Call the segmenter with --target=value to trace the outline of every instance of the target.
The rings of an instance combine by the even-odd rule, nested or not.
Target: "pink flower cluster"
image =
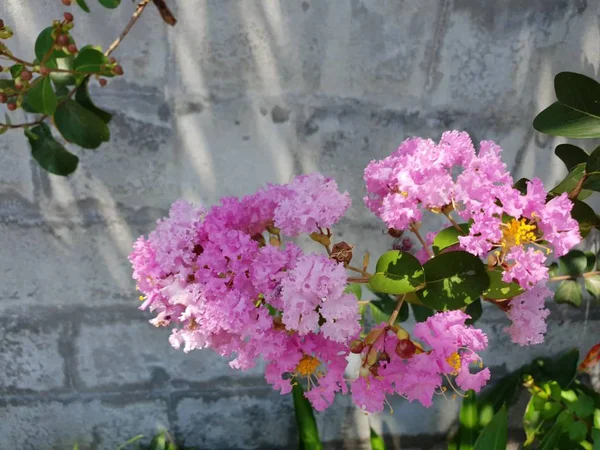
[[[582,240],[577,223],[571,216],[572,203],[565,193],[546,201],[548,195],[539,179],[535,178],[527,183],[526,194],[513,187],[513,180],[500,157],[501,148],[490,141],[482,141],[477,154],[468,134],[451,130],[443,134],[438,144],[428,139],[414,138],[404,141],[395,153],[380,161],[372,161],[365,170],[365,180],[368,194],[365,199],[366,205],[390,227],[401,230],[408,229],[422,220],[424,211],[449,214],[453,211],[465,222],[470,223],[469,234],[459,237],[459,248],[490,261],[504,270],[503,282],[517,282],[525,290],[535,289],[536,295],[527,292],[512,302],[513,308],[509,314],[514,323],[508,330],[515,343],[525,344],[542,342],[545,329],[545,318],[549,313],[538,299],[540,292],[550,292],[536,287],[543,286],[548,277],[548,270],[545,263],[552,250],[555,256],[562,256]],[[422,251],[416,255],[423,261],[430,257]],[[531,320],[531,311],[535,311],[540,320]],[[427,235],[427,240],[430,244],[434,235]]]
[[[286,394],[297,379],[311,380],[307,397],[321,410],[331,403],[335,392],[348,389],[343,378],[349,342],[360,333],[357,298],[344,292],[348,277],[343,265],[322,255],[304,253],[293,244],[267,246],[266,231],[277,245],[281,238],[280,230],[287,235],[318,232],[320,227],[329,227],[338,221],[350,204],[348,193],[339,193],[336,183],[318,174],[299,176],[289,185],[271,185],[241,199],[227,198],[208,210],[180,201],[173,204],[168,218],[160,220],[147,239],[139,237],[130,257],[138,287],[145,296],[141,308],[156,312],[156,316],[151,322],[157,326],[174,326],[169,342],[175,347],[183,346],[185,352],[195,349],[211,348],[222,356],[236,355],[229,365],[242,370],[252,367],[260,356],[267,362],[266,380]]]
[[[379,357],[376,366],[361,371],[361,376],[351,385],[352,395],[355,403],[368,412],[378,412],[383,410],[386,395],[398,394],[412,401],[416,400],[427,406],[431,406],[433,396],[436,392],[442,394],[446,391],[445,381],[454,387],[450,377],[454,377],[454,383],[462,390],[472,389],[477,392],[486,384],[490,377],[490,372],[488,368],[472,372],[471,366],[481,367],[481,359],[477,353],[487,348],[487,336],[480,330],[464,325],[469,316],[461,311],[448,311],[433,315],[424,322],[416,324],[414,328],[414,335],[431,349],[427,351],[421,350],[405,358],[396,349],[402,344],[397,335],[383,326],[386,333],[371,346],[364,349],[364,359],[368,362],[368,354],[376,350],[380,355],[385,354],[384,358]],[[411,345],[406,338],[407,345]]]

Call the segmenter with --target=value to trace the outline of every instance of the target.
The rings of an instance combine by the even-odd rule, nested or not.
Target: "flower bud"
[[[329,246],[331,243],[330,237],[324,234],[316,232],[314,232],[310,234],[310,238],[314,241],[319,243],[325,246]]]
[[[387,363],[389,363],[391,359],[390,358],[389,354],[386,352],[384,351],[379,354],[379,361],[384,361]]]
[[[400,327],[396,334],[396,335],[399,340],[404,340],[409,339],[410,335],[409,334],[404,328]]]
[[[371,345],[378,340],[379,337],[383,334],[384,330],[383,328],[376,328],[378,329],[374,329],[369,332],[364,340],[365,344],[367,345]]]
[[[403,235],[404,231],[403,230],[399,230],[394,228],[390,228],[389,230],[388,228],[388,234],[393,237],[395,238],[399,238]]]
[[[260,248],[266,246],[266,241],[262,233],[258,233],[253,236],[252,235],[252,240],[258,242]]]
[[[332,254],[331,252],[330,258],[334,260],[344,264],[348,264],[351,262],[353,254],[352,251],[353,247],[345,242],[339,242],[334,245],[332,249]]]
[[[398,341],[397,345],[395,350],[398,355],[399,356],[404,359],[410,358],[414,355],[416,351],[416,347],[414,343],[409,339],[403,339]]]
[[[371,347],[371,348],[367,354],[366,361],[367,365],[372,366],[378,361],[378,353],[376,348],[375,347]]]
[[[364,350],[365,346],[364,342],[360,340],[353,340],[350,344],[350,350],[352,353],[359,354]]]

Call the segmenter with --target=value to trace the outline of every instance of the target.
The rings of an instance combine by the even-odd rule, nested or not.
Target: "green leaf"
[[[593,445],[594,443],[592,450],[600,450],[600,430],[598,429],[592,429],[591,433],[593,441]]]
[[[117,448],[117,450],[121,450],[124,449],[130,445],[144,438],[144,435],[140,434],[131,438],[122,444]]]
[[[66,176],[74,172],[78,164],[78,158],[69,152],[58,142],[53,137],[47,124],[43,123],[26,131],[32,151],[32,156],[40,165],[43,168],[49,172],[57,175]]]
[[[578,417],[584,419],[590,416],[594,413],[594,400],[590,397],[582,393],[577,393],[573,390],[562,391],[561,395],[568,409],[575,413]]]
[[[121,2],[121,0],[99,0],[100,4],[107,8],[113,9],[119,6]]]
[[[35,55],[40,64],[45,60],[47,66],[53,66],[55,58],[62,58],[68,56],[64,51],[55,49],[46,57],[54,45],[55,38],[52,36],[54,28],[51,26],[44,29],[38,36],[34,45]],[[51,64],[47,63],[51,62]]]
[[[546,378],[557,382],[561,388],[566,389],[575,377],[579,358],[579,351],[576,349],[572,349],[560,355],[559,357],[552,360],[548,359],[541,359],[537,361],[544,361],[542,370]]]
[[[556,75],[554,83],[558,101],[540,113],[535,119],[533,124],[535,129],[546,134],[576,138],[587,138],[600,137],[600,86],[595,80],[580,74],[568,72],[563,72]]]
[[[596,263],[596,255],[591,251],[585,251],[584,254],[586,255],[586,259],[587,261],[585,271],[586,273],[594,270]]]
[[[299,437],[299,450],[322,450],[322,445],[319,436],[317,427],[312,408],[308,400],[305,398],[303,389],[299,384],[295,384],[292,389],[296,420]]]
[[[558,271],[559,275],[569,275],[574,277],[582,275],[585,272],[588,261],[586,254],[580,250],[571,250],[565,255],[560,257],[558,261]]]
[[[360,300],[362,296],[362,288],[361,284],[355,283],[351,283],[346,286],[344,292],[353,294],[356,296],[357,300]]]
[[[535,440],[541,429],[543,422],[540,411],[540,406],[543,407],[543,405],[537,405],[536,403],[537,397],[532,395],[527,405],[523,418],[523,428],[526,435],[526,439],[523,446],[531,445]]]
[[[575,166],[581,163],[586,163],[588,159],[589,155],[581,148],[571,144],[560,144],[555,148],[555,153],[563,162],[567,168],[570,172]]]
[[[371,450],[386,450],[386,448],[384,440],[375,432],[373,428],[371,428],[370,431],[370,438]]]
[[[468,305],[465,310],[465,313],[469,315],[471,319],[467,319],[465,322],[466,325],[472,325],[481,317],[482,313],[482,304],[481,299],[478,299]]]
[[[579,421],[574,421],[569,425],[568,430],[568,434],[570,439],[574,442],[579,442],[585,439],[587,434],[587,427],[583,422]]]
[[[36,112],[47,115],[52,115],[56,110],[58,103],[57,98],[53,90],[51,81],[48,77],[44,77],[40,80],[35,82],[35,84],[29,89],[27,99],[28,103]]]
[[[575,307],[579,307],[582,302],[582,290],[580,285],[577,281],[573,280],[565,280],[560,283],[555,293],[554,299],[558,304],[565,303],[570,304]]]
[[[369,283],[370,287],[376,292],[380,292],[397,295],[415,291],[418,287],[422,286],[425,280],[424,275],[423,268],[417,259],[409,253],[394,250],[384,253],[378,260],[376,267],[376,273],[370,278]]]
[[[597,192],[600,191],[600,172],[594,172],[587,174],[586,178],[582,184],[582,188],[586,190],[595,191]]]
[[[396,301],[386,301],[381,300],[377,301],[372,301],[368,303],[369,307],[372,319],[373,319],[374,323],[379,324],[388,321],[396,305]],[[402,305],[397,318],[397,321],[400,322],[406,321],[408,317],[408,305],[405,301]]]
[[[512,298],[522,293],[523,289],[515,282],[507,283],[502,280],[503,271],[498,269],[487,270],[490,281],[489,288],[483,293],[483,297],[497,300],[508,299]]]
[[[469,390],[464,398],[459,415],[459,422],[460,426],[459,433],[459,450],[471,450],[477,438],[479,430],[479,417],[475,392],[473,390]]]
[[[410,306],[413,312],[414,317],[416,322],[423,322],[436,313],[436,311],[427,306],[419,305],[412,303],[411,302]]]
[[[556,422],[544,437],[541,442],[538,450],[556,450],[563,431],[562,425]]]
[[[565,178],[565,179],[549,192],[553,194],[559,195],[565,192],[571,192],[575,188],[579,181],[585,173],[585,165],[586,164],[582,163],[575,166]],[[591,195],[593,191],[583,189],[577,197],[579,200],[583,200]]]
[[[549,401],[544,404],[543,408],[540,412],[541,416],[546,420],[549,420],[556,416],[561,410],[562,409],[560,404],[556,402]]]
[[[417,292],[417,296],[425,305],[437,310],[449,310],[462,308],[476,300],[489,287],[490,281],[483,263],[479,258],[469,253],[461,251],[452,251],[438,255],[426,262],[424,266],[426,283],[425,288]]]
[[[571,212],[571,216],[578,222],[579,226],[580,233],[584,239],[589,233],[598,223],[596,215],[593,209],[586,203],[582,201],[578,200],[574,200],[573,205]]]
[[[590,295],[596,300],[600,299],[600,275],[592,275],[584,278],[584,282],[585,288]]]
[[[15,84],[14,80],[8,79],[0,79],[0,89],[2,90],[6,90],[15,91]]]
[[[77,3],[81,9],[88,13],[90,12],[90,10],[85,0],[76,0]]]
[[[15,64],[10,68],[10,72],[13,78],[14,79],[20,76],[22,71],[23,71],[24,67],[22,64]]]
[[[75,99],[78,103],[94,113],[105,123],[108,124],[112,118],[112,114],[97,107],[92,101],[89,95],[88,86],[88,81],[84,81],[78,88],[75,94]]]
[[[465,236],[469,234],[470,225],[466,223],[461,223],[463,224],[459,224],[459,228],[461,228],[462,232],[460,232],[453,226],[444,229],[439,232],[434,239],[432,247],[435,255],[439,254],[443,250],[459,243],[458,236]]]
[[[599,430],[600,430],[600,409],[596,408],[595,410],[594,408],[593,421],[593,427]]]
[[[75,84],[75,80],[74,76],[70,73],[58,72],[51,72],[49,76],[53,82],[57,87],[65,87]],[[63,70],[73,70],[73,66],[74,58],[72,54],[63,58],[56,58],[56,68]]]
[[[73,63],[73,70],[83,73],[101,73],[106,70],[103,66],[108,63],[108,59],[102,52],[95,48],[90,46],[86,46],[80,50]]]
[[[84,148],[88,148],[93,149],[99,147],[102,143],[109,140],[110,134],[106,123],[94,113],[73,100],[68,100],[58,106],[54,116],[54,121],[57,128],[66,140],[74,143]]]
[[[482,431],[474,445],[474,450],[506,450],[508,434],[508,421],[507,410],[505,406],[502,406],[498,412],[497,412],[492,420]]]

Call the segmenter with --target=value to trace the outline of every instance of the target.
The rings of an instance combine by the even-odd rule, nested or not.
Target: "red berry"
[[[77,52],[78,50],[76,45],[74,44],[70,44],[68,47],[68,51],[73,54]]]
[[[7,108],[11,111],[12,111],[16,110],[17,106],[16,103],[9,103],[7,106]]]
[[[22,90],[24,86],[23,85],[22,83],[16,83],[15,85],[15,89],[18,90]]]
[[[64,15],[64,20],[68,23],[72,22],[74,20],[74,16],[70,13],[69,12],[65,12]]]
[[[123,75],[124,73],[124,71],[121,65],[118,65],[113,68],[113,73],[117,75]]]
[[[40,74],[45,76],[50,74],[50,69],[45,66],[41,66],[40,69]]]
[[[63,5],[68,6],[70,6],[72,4],[72,0],[62,0]]]
[[[110,64],[112,64],[116,63],[116,58],[115,58],[111,56],[108,60]]]
[[[22,80],[24,81],[28,81],[32,79],[32,73],[26,70],[23,70],[20,75]]]
[[[57,44],[61,46],[65,46],[69,44],[69,39],[67,35],[62,34],[62,35],[57,36],[56,41]]]
[[[106,86],[107,82],[107,80],[103,78],[100,78],[99,81],[100,86],[102,87]]]
[[[8,100],[8,96],[6,94],[2,93],[0,93],[0,103],[6,103]]]

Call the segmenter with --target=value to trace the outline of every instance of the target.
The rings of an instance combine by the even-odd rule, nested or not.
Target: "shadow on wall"
[[[296,173],[323,171],[351,193],[354,205],[338,229],[345,239],[358,243],[358,253],[384,251],[390,244],[381,238],[382,225],[363,208],[362,170],[371,159],[385,157],[410,135],[437,137],[446,129],[466,129],[475,140],[497,139],[516,178],[537,175],[550,184],[565,174],[550,152],[561,141],[534,133],[531,123],[535,114],[553,101],[552,77],[561,70],[578,71],[598,79],[599,6],[585,2],[543,1],[424,0],[419,2],[391,2],[380,0],[270,2],[233,0],[199,0],[174,3],[178,26],[168,30],[151,7],[116,54],[121,59],[127,75],[92,93],[99,104],[115,112],[110,143],[95,152],[77,150],[82,164],[69,180],[51,176],[32,165],[25,139],[4,135],[0,144],[9,168],[2,178],[3,249],[14,257],[4,262],[0,304],[10,333],[29,336],[7,346],[17,369],[0,386],[14,400],[5,427],[17,443],[26,424],[43,423],[46,442],[68,442],[82,434],[99,449],[140,432],[150,435],[157,421],[186,438],[186,444],[212,448],[258,445],[286,448],[295,439],[289,399],[280,397],[266,386],[259,367],[247,373],[236,373],[209,351],[184,355],[168,348],[166,330],[152,330],[135,307],[130,268],[126,259],[135,237],[150,230],[174,200],[180,197],[210,205],[223,196],[248,194],[266,182],[288,182]],[[430,410],[395,400],[396,415],[366,418],[345,399],[338,399],[335,406],[319,417],[323,438],[349,447],[369,437],[369,421],[385,433],[396,436],[395,447],[427,434],[430,445],[442,440],[457,414],[458,403],[441,400]],[[20,1],[8,0],[0,9],[6,23],[13,23],[21,50],[32,49],[37,33],[64,10],[58,1],[45,0],[34,9]],[[75,35],[90,42],[110,43],[127,21],[133,7],[125,1],[117,11],[94,7],[92,15],[77,14]],[[499,352],[489,364],[505,367],[506,352]],[[82,417],[76,426],[60,423],[62,415]],[[256,420],[271,418],[271,425],[257,431]],[[531,351],[536,355],[559,350],[542,346]],[[35,448],[37,436],[27,436],[27,448]],[[124,414],[140,419],[119,423]],[[502,326],[493,326],[490,333],[501,333]],[[0,369],[9,365],[0,356]]]

